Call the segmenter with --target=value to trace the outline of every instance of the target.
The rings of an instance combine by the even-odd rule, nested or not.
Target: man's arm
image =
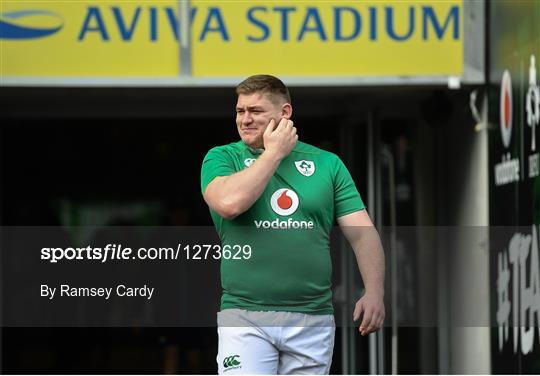
[[[366,210],[362,210],[340,217],[337,220],[339,225],[354,251],[359,269],[365,286],[365,293],[358,301],[355,306],[353,317],[354,321],[357,321],[363,312],[363,318],[359,328],[360,334],[365,335],[377,330],[382,327],[385,315],[384,298],[384,283],[385,263],[384,254],[379,236]]]
[[[294,147],[298,138],[292,121],[283,118],[277,127],[273,119],[264,132],[264,142],[265,150],[259,158],[248,168],[231,175],[217,177],[210,182],[206,188],[203,196],[208,205],[223,218],[232,219],[249,209],[262,194],[272,176],[278,167],[282,159],[286,157]]]

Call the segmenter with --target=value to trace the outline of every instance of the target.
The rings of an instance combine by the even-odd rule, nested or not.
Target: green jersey
[[[331,286],[331,260],[329,250],[330,232],[336,218],[364,209],[364,205],[349,173],[341,160],[334,154],[302,142],[297,142],[296,146],[287,157],[283,159],[259,199],[245,212],[230,221],[209,210],[223,246],[249,246],[251,250],[248,259],[241,257],[221,258],[221,279],[223,291],[220,309],[235,308],[260,311],[286,311],[313,314],[333,314]],[[251,166],[260,154],[240,141],[211,149],[204,158],[201,174],[201,188],[203,193],[210,181],[219,176],[228,176]]]

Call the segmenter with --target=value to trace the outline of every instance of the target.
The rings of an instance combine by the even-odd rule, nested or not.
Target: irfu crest
[[[315,165],[313,161],[303,160],[299,161],[294,162],[297,169],[303,175],[308,177],[314,174],[315,170]]]

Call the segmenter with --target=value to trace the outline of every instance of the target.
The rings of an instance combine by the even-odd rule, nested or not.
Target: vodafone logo
[[[503,74],[501,85],[500,100],[500,128],[502,137],[503,145],[507,148],[509,147],[511,138],[512,130],[512,87],[511,78],[508,70],[505,70]]]
[[[297,193],[288,188],[282,188],[275,191],[272,195],[270,201],[271,206],[274,212],[281,216],[288,216],[294,213],[299,208],[299,199]],[[265,220],[254,220],[255,227],[259,229],[296,230],[310,230],[315,228],[315,223],[311,220],[294,220],[290,217],[286,219],[277,218]]]
[[[293,214],[297,209],[299,205],[299,199],[297,194],[293,190],[286,188],[281,188],[274,192],[270,199],[271,206],[275,213],[282,216],[287,216]]]
[[[500,128],[502,141],[504,148],[508,149],[510,145],[512,133],[513,104],[512,97],[512,88],[511,77],[508,70],[504,70],[501,83],[500,100]],[[502,156],[502,161],[494,166],[495,168],[494,174],[496,187],[519,181],[520,177],[520,162],[518,158],[512,158],[510,151],[505,151]]]

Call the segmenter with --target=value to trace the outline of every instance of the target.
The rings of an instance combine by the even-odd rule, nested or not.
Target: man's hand
[[[383,326],[385,315],[385,309],[382,294],[378,294],[366,292],[357,302],[353,314],[353,320],[357,322],[363,313],[362,321],[359,327],[359,331],[363,337],[364,336],[379,329]]]
[[[287,156],[292,150],[296,144],[298,137],[296,133],[296,129],[293,125],[293,121],[285,118],[282,118],[277,126],[274,119],[271,120],[263,135],[263,141],[265,149],[265,153],[273,154],[279,160],[281,160]]]
[[[212,180],[207,186],[203,196],[208,205],[223,218],[231,220],[248,210],[261,195],[281,162],[292,150],[296,144],[298,137],[292,121],[283,117],[277,126],[275,121],[271,120],[264,132],[263,139],[265,150],[252,166],[228,176],[219,176]]]

